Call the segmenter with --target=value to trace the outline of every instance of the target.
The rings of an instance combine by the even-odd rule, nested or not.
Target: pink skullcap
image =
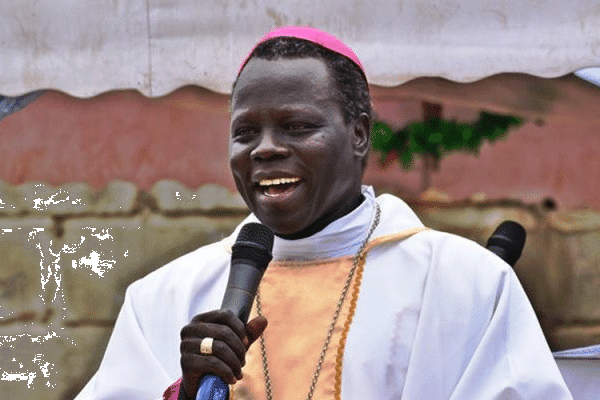
[[[275,28],[262,37],[255,46],[245,58],[238,71],[238,75],[244,67],[255,48],[260,44],[270,39],[277,37],[291,37],[303,39],[315,43],[335,52],[345,56],[354,62],[360,69],[364,76],[365,74],[364,69],[359,59],[353,50],[335,36],[316,28],[305,26],[284,26],[286,27]]]

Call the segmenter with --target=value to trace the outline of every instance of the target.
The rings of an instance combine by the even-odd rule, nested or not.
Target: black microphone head
[[[267,267],[272,258],[272,251],[274,239],[274,234],[270,229],[260,223],[249,223],[242,227],[232,248],[231,268],[229,278],[221,307],[234,312],[243,323],[247,322],[258,286]]]
[[[496,229],[488,241],[486,247],[500,257],[511,266],[514,266],[521,255],[525,243],[526,235],[526,231],[521,225],[513,221],[503,221]]]
[[[274,239],[274,233],[267,227],[259,223],[248,223],[242,227],[232,248],[232,260],[247,260],[252,262],[256,262],[261,269],[266,267],[272,258],[272,251]]]

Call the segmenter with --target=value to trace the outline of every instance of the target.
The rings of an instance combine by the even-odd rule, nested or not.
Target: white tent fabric
[[[583,79],[597,86],[600,86],[600,68],[586,68],[575,72],[575,75],[582,79]]]
[[[364,62],[370,82],[377,85],[393,86],[421,76],[441,77],[460,82],[469,82],[502,72],[519,72],[545,77],[556,77],[582,68],[600,66],[600,6],[597,0],[547,0],[542,2],[523,0],[346,0],[315,1],[281,0],[276,2],[261,0],[18,0],[0,2],[0,95],[15,96],[40,89],[57,89],[83,98],[116,89],[136,89],[148,96],[161,96],[185,85],[194,84],[222,93],[229,91],[240,61],[258,38],[273,27],[289,24],[311,25],[329,31],[348,43]]]

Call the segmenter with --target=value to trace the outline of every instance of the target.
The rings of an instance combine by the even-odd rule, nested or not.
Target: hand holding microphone
[[[229,278],[221,309],[197,315],[181,330],[181,365],[183,373],[182,385],[188,397],[194,398],[198,388],[197,399],[214,400],[228,398],[228,389],[225,382],[232,383],[242,378],[241,369],[245,362],[246,349],[262,334],[267,324],[266,318],[257,317],[246,324],[259,283],[270,260],[274,235],[266,226],[256,223],[243,226],[232,249],[232,258]],[[201,343],[204,338],[212,338],[212,346],[209,339],[204,341],[205,354],[201,354]],[[210,347],[210,355],[206,350]]]

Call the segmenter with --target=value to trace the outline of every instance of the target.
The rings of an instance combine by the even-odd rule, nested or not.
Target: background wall
[[[228,98],[189,86],[163,98],[148,99],[133,91],[108,93],[91,99],[76,99],[57,92],[49,92],[24,110],[0,121],[0,358],[0,391],[14,398],[72,399],[98,367],[128,284],[182,254],[228,235],[248,212],[235,190],[227,165]],[[582,120],[560,123],[527,122],[503,141],[483,147],[479,156],[456,154],[443,159],[440,170],[432,175],[432,190],[420,193],[421,174],[419,162],[413,172],[403,172],[395,163],[381,169],[373,153],[364,179],[378,190],[402,195],[427,225],[485,242],[495,227],[505,219],[514,219],[526,227],[529,238],[516,270],[533,303],[553,350],[600,343],[600,184],[595,176],[600,169],[597,152],[600,147],[600,127]],[[407,98],[374,104],[379,117],[396,126],[422,117],[420,101]],[[475,119],[479,110],[444,104],[444,117],[467,121]]]
[[[55,91],[49,91],[22,111],[0,121],[0,179],[9,184],[21,184],[27,182],[44,182],[55,186],[73,182],[84,182],[100,190],[113,180],[118,179],[134,183],[142,189],[148,190],[161,179],[175,179],[191,189],[206,183],[216,183],[235,191],[228,167],[227,156],[229,118],[227,96],[213,93],[197,87],[186,87],[162,98],[147,98],[134,91],[113,92],[87,99],[77,99]],[[490,199],[515,198],[534,203],[550,196],[563,208],[600,208],[600,180],[589,178],[594,171],[600,171],[600,158],[595,155],[600,146],[600,120],[592,115],[588,120],[577,114],[576,119],[545,120],[529,119],[519,128],[511,132],[506,140],[483,146],[479,156],[463,153],[453,154],[442,161],[440,170],[432,176],[433,187],[446,193],[455,200],[483,193]],[[377,164],[377,154],[372,154],[365,181],[412,198],[420,195],[420,162],[411,173],[402,171],[394,162],[383,169]],[[376,99],[373,104],[378,117],[393,126],[399,127],[409,122],[422,120],[421,102],[413,97],[397,97],[393,99]],[[464,122],[477,120],[479,107],[458,107],[448,100],[443,109],[444,117]]]

